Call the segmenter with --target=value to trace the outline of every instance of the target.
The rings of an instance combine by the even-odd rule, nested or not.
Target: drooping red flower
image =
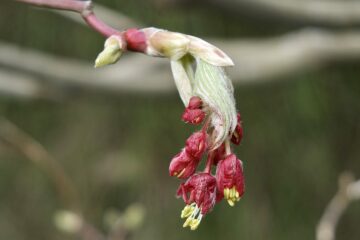
[[[190,98],[188,106],[186,107],[184,112],[182,116],[182,119],[184,122],[196,125],[201,123],[204,119],[205,117],[205,113],[202,109],[202,102],[201,98],[197,97],[198,96],[194,96]]]
[[[182,116],[182,120],[187,123],[195,125],[201,124],[200,123],[204,120],[205,116],[205,112],[200,109],[190,109],[186,108]]]
[[[243,129],[241,120],[241,116],[239,112],[237,115],[237,124],[235,129],[232,135],[231,140],[234,144],[238,145],[240,144],[243,137]]]
[[[181,152],[176,155],[171,161],[169,168],[169,172],[170,176],[175,176],[182,179],[185,179],[191,176],[195,171],[198,164],[199,164],[200,158],[195,158],[188,153],[184,147]]]
[[[235,202],[239,201],[244,193],[244,178],[243,174],[242,163],[231,151],[230,142],[240,144],[243,134],[240,114],[238,114],[236,119],[236,114],[228,115],[231,119],[225,127],[223,118],[217,116],[208,103],[204,107],[202,99],[197,96],[192,96],[181,118],[186,122],[193,124],[199,124],[208,116],[201,130],[192,134],[186,141],[185,148],[177,155],[172,159],[169,170],[171,175],[179,178],[188,179],[178,187],[177,196],[182,197],[186,205],[181,213],[181,218],[187,218],[182,227],[190,227],[191,231],[197,229],[203,216],[212,210],[215,204],[225,198],[230,205],[234,206]],[[196,173],[196,169],[204,154],[207,154],[205,169],[201,172]],[[216,177],[211,174],[213,166],[217,166]]]
[[[217,168],[216,172],[217,188],[218,189],[217,198],[218,201],[223,198],[227,200],[230,206],[234,205],[237,200],[238,202],[244,193],[245,189],[244,177],[243,172],[243,168],[241,160],[236,158],[235,154],[230,154],[224,159],[219,162]]]
[[[185,148],[187,153],[197,159],[201,158],[204,152],[206,151],[207,147],[207,133],[204,131],[200,131],[192,134],[186,141],[186,146]]]
[[[177,197],[182,197],[186,205],[181,214],[181,218],[187,218],[183,226],[185,227],[189,226],[191,230],[195,230],[199,225],[203,216],[212,210],[216,202],[216,181],[215,177],[208,173],[199,173],[191,176],[186,182],[181,184],[177,192]]]

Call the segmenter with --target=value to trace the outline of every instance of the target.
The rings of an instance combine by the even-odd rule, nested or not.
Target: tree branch
[[[60,89],[45,83],[41,83],[37,77],[30,74],[25,74],[0,68],[0,93],[3,95],[7,95],[12,97],[16,97],[20,98],[29,99],[35,98],[36,99],[46,99],[57,100],[62,97],[61,93],[63,92],[59,90]]]
[[[90,11],[91,9],[91,1],[87,1],[69,0],[16,0],[20,2],[21,2],[40,7],[44,7],[54,9],[65,10],[77,12],[81,14],[85,13],[85,11]]]
[[[316,240],[334,240],[336,227],[340,218],[343,214],[349,205],[352,201],[360,199],[360,180],[354,182],[354,178],[350,173],[345,173],[339,176],[339,187],[338,191],[332,199],[329,204],[326,208],[318,224],[316,231]]]
[[[222,40],[214,41],[226,51],[230,53],[237,67],[227,69],[235,85],[246,84],[259,84],[280,79],[283,77],[298,71],[320,67],[328,62],[342,60],[353,60],[360,59],[360,32],[333,33],[312,29],[314,30],[305,30],[279,37],[262,40],[254,40],[256,39],[226,41]],[[175,89],[168,66],[168,61],[160,58],[156,61],[148,57],[141,55],[124,56],[119,65],[96,69],[91,68],[89,63],[55,56],[21,48],[10,44],[0,43],[0,66],[20,71],[29,75],[33,79],[53,82],[60,86],[90,88],[98,90],[117,91],[149,92],[164,93]]]
[[[120,31],[116,30],[105,23],[98,18],[96,16],[93,11],[92,1],[65,0],[17,0],[17,1],[40,7],[47,7],[47,8],[63,10],[78,12],[83,18],[88,25],[93,29],[101,34],[106,37],[110,37],[112,35],[121,35]]]
[[[96,10],[96,14],[105,22],[111,23],[115,29],[126,29],[135,27],[139,27],[143,26],[139,23],[119,12],[98,4],[93,3],[93,5]],[[82,25],[86,25],[86,21],[85,23],[77,14],[73,12],[63,11],[53,10],[54,13],[69,19],[77,23]]]
[[[59,163],[41,144],[4,117],[0,117],[0,138],[25,156],[35,165],[43,169],[52,180],[61,199],[66,207],[71,211],[67,211],[77,223],[74,223],[74,220],[70,221],[66,220],[61,222],[68,226],[70,224],[77,226],[70,226],[78,236],[79,236],[84,240],[105,240],[105,236],[83,218],[81,210],[79,194],[74,184],[63,168]]]
[[[356,24],[360,24],[360,2],[355,0],[344,1],[338,0],[330,0],[326,1],[320,0],[296,0],[298,1],[290,0],[205,0],[214,3],[218,6],[229,11],[241,13],[245,12],[247,13],[252,12],[257,15],[269,15],[274,18],[275,17],[306,23],[310,22],[323,24],[343,26],[347,26]]]
[[[71,180],[67,175],[62,167],[48,152],[41,144],[32,138],[15,125],[6,119],[0,116],[0,138],[2,139],[13,147],[20,152],[36,165],[45,170],[48,175],[53,181],[55,185],[60,197],[64,202],[65,206],[74,211],[78,213],[80,208],[79,201],[79,196]]]

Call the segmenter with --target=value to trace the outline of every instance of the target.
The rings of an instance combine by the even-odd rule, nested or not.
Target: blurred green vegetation
[[[82,205],[89,220],[99,228],[104,229],[104,213],[111,208],[122,210],[135,201],[142,203],[146,209],[146,217],[143,226],[133,234],[133,239],[239,239],[250,240],[261,239],[292,240],[313,239],[316,225],[325,207],[337,189],[337,178],[342,171],[350,170],[360,178],[360,63],[336,62],[317,70],[304,71],[276,82],[236,88],[236,100],[244,122],[245,134],[243,144],[235,150],[245,165],[247,191],[243,200],[233,209],[221,202],[203,221],[196,233],[181,228],[182,222],[179,216],[184,203],[174,197],[179,181],[168,176],[168,164],[171,158],[183,145],[186,138],[195,128],[183,124],[179,119],[184,108],[175,92],[159,96],[149,95],[104,93],[95,91],[77,90],[68,98],[58,102],[41,100],[31,101],[0,97],[0,113],[43,144],[61,163],[74,181],[81,194]],[[75,239],[56,230],[52,221],[53,214],[62,207],[52,184],[44,173],[3,142],[0,147],[0,239]],[[283,33],[297,27],[284,23],[270,22],[260,17],[234,16],[220,12],[215,7],[204,4],[174,6],[163,1],[119,0],[96,1],[117,10],[145,24],[201,36],[232,37],[264,37]],[[0,40],[55,54],[88,60],[90,64],[102,47],[103,39],[91,30],[73,23],[50,12],[11,2],[0,2]],[[348,210],[339,225],[337,239],[356,240],[360,235],[358,224],[360,213],[360,203],[354,203]]]

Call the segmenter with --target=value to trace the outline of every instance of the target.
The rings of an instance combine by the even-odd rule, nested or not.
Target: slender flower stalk
[[[245,188],[243,170],[243,164],[232,152],[230,144],[240,145],[243,135],[243,129],[240,114],[236,111],[233,86],[225,71],[225,67],[234,66],[233,61],[222,50],[199,38],[181,33],[172,32],[152,27],[140,29],[131,28],[124,31],[114,29],[103,22],[95,16],[91,1],[63,0],[18,0],[18,1],[38,6],[78,12],[90,27],[107,38],[104,45],[104,49],[95,60],[95,67],[100,67],[116,63],[125,51],[139,52],[149,56],[169,58],[175,83],[185,108],[181,118],[186,123],[197,125],[203,124],[200,131],[195,132],[186,140],[185,147],[170,161],[169,174],[180,179],[187,179],[180,186],[177,192],[177,197],[182,197],[186,205],[181,214],[181,218],[186,218],[184,225],[192,230],[197,229],[203,217],[212,210],[216,203],[225,198],[231,207],[243,196]],[[195,172],[203,158],[207,159],[205,171]],[[212,166],[216,166],[216,176],[212,174]]]

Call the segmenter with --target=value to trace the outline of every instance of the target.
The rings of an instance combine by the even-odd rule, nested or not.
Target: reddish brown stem
[[[83,18],[90,27],[101,34],[106,37],[110,37],[112,35],[117,34],[121,34],[119,31],[111,27],[96,17],[92,9],[92,1],[64,0],[18,0],[16,1],[27,3],[35,6],[51,8],[52,9],[56,9],[72,11],[80,13]]]
[[[110,37],[112,35],[116,35],[114,34],[121,35],[121,33],[117,30],[109,26],[99,19],[97,18],[93,12],[91,12],[87,14],[86,15],[82,14],[83,18],[90,27],[101,34],[106,37]]]
[[[204,173],[210,173],[211,171],[211,167],[213,163],[214,155],[214,151],[210,151],[212,152],[209,152],[207,160],[205,170],[204,168]]]
[[[55,9],[67,10],[82,13],[86,10],[89,9],[90,11],[91,7],[91,1],[87,1],[67,0],[18,0],[16,1],[22,2],[41,7],[45,7]]]

